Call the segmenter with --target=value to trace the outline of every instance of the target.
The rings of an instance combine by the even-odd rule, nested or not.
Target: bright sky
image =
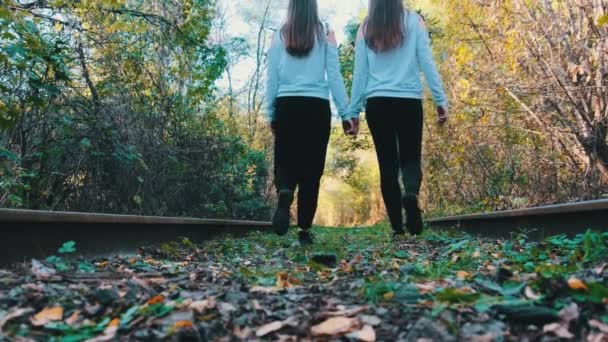
[[[318,0],[321,20],[328,23],[335,30],[339,44],[345,41],[345,35],[344,30],[350,19],[359,15],[361,11],[367,4],[368,0]],[[228,31],[231,36],[236,37],[250,37],[252,31],[256,30],[256,23],[248,23],[246,19],[243,15],[243,10],[239,6],[263,5],[263,1],[257,0],[221,0],[220,3],[226,7],[228,20]],[[251,73],[252,63],[251,59],[245,59],[233,68],[233,80],[237,89],[241,87],[247,79]],[[271,15],[276,22],[282,22],[286,14],[287,0],[274,0],[273,9]],[[226,80],[220,81],[220,86],[226,85]],[[251,41],[250,45],[255,48],[255,41]]]

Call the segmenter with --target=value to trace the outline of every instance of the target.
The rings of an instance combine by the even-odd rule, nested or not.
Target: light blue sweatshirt
[[[316,43],[309,55],[299,58],[292,56],[288,53],[284,44],[280,30],[275,33],[270,49],[267,54],[267,66],[265,107],[264,112],[267,119],[272,122],[275,117],[275,108],[276,98],[293,96],[312,97],[324,99],[329,99],[330,90],[337,108],[339,116],[345,118],[348,114],[348,97],[340,70],[337,46],[324,39]]]
[[[442,86],[442,81],[433,58],[429,35],[423,20],[417,13],[408,11],[404,17],[406,32],[406,38],[401,46],[391,51],[376,53],[368,47],[361,28],[357,38],[355,56],[355,67],[350,108],[348,118],[358,118],[368,98],[377,97],[389,97],[423,99],[423,88],[420,77],[421,69],[424,74],[436,104],[447,109],[448,101]]]

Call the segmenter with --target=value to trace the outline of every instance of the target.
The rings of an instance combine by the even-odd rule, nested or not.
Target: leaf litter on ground
[[[255,232],[245,238],[227,238],[196,244],[185,238],[159,246],[145,246],[138,249],[137,256],[76,259],[78,245],[72,241],[59,246],[58,255],[24,264],[16,264],[0,272],[0,336],[15,340],[106,341],[117,339],[148,340],[333,340],[341,338],[354,341],[399,340],[499,340],[506,341],[568,339],[599,341],[608,337],[607,234],[590,231],[571,237],[563,235],[532,242],[523,235],[508,239],[480,238],[457,232],[429,231],[420,237],[391,240],[388,227],[381,225],[376,227],[347,229],[315,228],[318,244],[298,248],[294,232],[283,238]]]

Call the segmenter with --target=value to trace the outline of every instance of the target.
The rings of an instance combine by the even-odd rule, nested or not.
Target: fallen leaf
[[[597,320],[593,319],[588,322],[589,326],[597,329],[603,333],[608,334],[608,325],[603,323]]]
[[[457,278],[460,280],[466,280],[471,278],[472,276],[469,272],[463,271],[459,271],[455,274],[457,274]]]
[[[560,338],[566,339],[570,339],[574,338],[574,334],[570,333],[566,326],[565,326],[561,323],[550,323],[552,324],[548,324],[543,327],[543,332],[546,333],[551,333]]]
[[[478,250],[476,250],[472,255],[473,258],[480,258],[481,256],[481,252]]]
[[[46,266],[40,262],[34,259],[32,259],[31,264],[31,271],[38,279],[42,279],[43,280],[48,279],[55,275],[57,273],[55,269]]]
[[[601,265],[594,268],[593,267],[593,272],[597,275],[602,275],[607,267],[608,267],[608,263],[605,263]]]
[[[148,305],[158,304],[164,302],[165,299],[164,296],[160,295],[156,295],[158,296],[155,296],[149,300],[147,302]]]
[[[436,288],[434,283],[429,283],[425,284],[421,283],[420,284],[416,284],[416,286],[420,294],[426,294],[434,292],[435,288]]]
[[[381,320],[379,317],[370,315],[362,315],[360,316],[359,317],[361,322],[366,325],[377,326],[381,324]]]
[[[393,292],[388,292],[383,295],[383,298],[388,301],[389,300],[393,299],[395,297],[395,293]]]
[[[531,287],[527,286],[524,291],[525,295],[528,299],[537,301],[538,300],[542,299],[542,296],[534,292],[534,291]]]
[[[114,336],[118,330],[118,329],[120,326],[120,319],[116,318],[114,319],[112,319],[104,331],[104,335],[109,336]]]
[[[60,306],[56,306],[54,307],[50,307],[46,308],[34,316],[31,320],[32,326],[43,326],[51,322],[56,321],[62,320],[63,318],[64,309]]]
[[[210,298],[208,299],[197,301],[195,301],[190,304],[189,308],[195,311],[200,314],[201,313],[205,312],[207,310],[212,309],[216,307],[216,302],[214,298]]]
[[[356,339],[360,341],[369,342],[375,342],[376,340],[376,335],[375,331],[373,327],[369,325],[365,325],[361,330],[348,334],[348,338]]]
[[[359,322],[357,318],[339,317],[332,317],[321,323],[312,327],[311,330],[312,335],[315,336],[325,335],[330,336],[347,333],[351,331],[356,328]]]
[[[608,340],[608,335],[603,333],[598,333],[596,334],[592,333],[587,336],[587,342],[604,342]]]
[[[269,323],[264,325],[257,329],[256,334],[257,337],[262,337],[279,330],[283,328],[285,324],[283,321],[274,321],[276,322]]]
[[[583,290],[588,291],[589,289],[587,285],[581,280],[577,278],[573,277],[571,277],[568,281],[568,285],[571,289],[576,290]]]
[[[283,291],[283,288],[275,286],[271,287],[253,286],[250,290],[251,293],[273,294],[279,293],[279,292]]]
[[[302,284],[301,283],[297,278],[291,276],[286,272],[279,272],[277,275],[277,279],[276,286],[280,288],[291,288]]]
[[[578,305],[575,303],[573,303],[568,306],[564,308],[559,312],[559,316],[564,324],[567,326],[571,321],[574,321],[578,319],[580,315],[580,311]]]
[[[30,308],[15,308],[17,309],[12,309],[5,315],[1,317],[0,318],[0,336],[3,327],[7,322],[11,320],[25,315],[34,312],[34,309]]]
[[[174,324],[174,328],[177,330],[184,329],[193,329],[194,327],[193,323],[190,321],[179,321]]]
[[[81,312],[81,311],[76,310],[78,311],[73,312],[72,315],[65,320],[65,323],[70,326],[73,326],[79,321]]]

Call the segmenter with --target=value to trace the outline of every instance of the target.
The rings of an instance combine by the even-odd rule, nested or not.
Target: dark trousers
[[[303,229],[309,229],[312,225],[317,208],[321,178],[324,172],[327,149],[330,135],[331,117],[331,111],[329,101],[324,99],[308,97],[281,97],[276,100],[275,135],[275,185],[278,192],[285,190],[295,191],[298,187],[298,226]]]
[[[380,169],[381,185],[382,194],[392,227],[396,230],[403,229],[402,193],[399,181],[399,171],[402,171],[402,179],[406,194],[419,194],[422,180],[421,158],[422,144],[423,112],[422,101],[415,99],[394,98],[386,97],[375,97],[367,100],[366,115],[368,123],[374,142]]]

